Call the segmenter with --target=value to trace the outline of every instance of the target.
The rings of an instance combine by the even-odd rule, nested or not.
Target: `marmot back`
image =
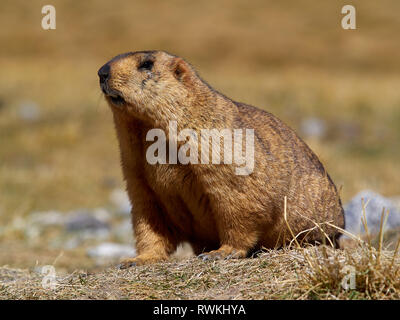
[[[125,267],[165,260],[181,242],[189,242],[202,259],[241,258],[260,248],[276,248],[288,243],[294,232],[301,244],[330,242],[336,246],[340,228],[344,229],[344,215],[337,189],[317,157],[295,132],[272,114],[251,106],[233,101],[215,90],[198,76],[193,67],[181,58],[162,51],[142,51],[124,54],[113,58],[99,70],[100,86],[112,110],[120,147],[122,167],[128,193],[133,206],[132,218],[138,256],[124,261],[121,266]],[[288,229],[284,216],[284,198],[286,202]]]

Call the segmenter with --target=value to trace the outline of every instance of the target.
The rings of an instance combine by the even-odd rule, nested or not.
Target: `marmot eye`
[[[142,69],[151,70],[154,64],[154,62],[150,60],[145,60],[147,61],[143,61],[139,66],[138,69],[140,70]]]

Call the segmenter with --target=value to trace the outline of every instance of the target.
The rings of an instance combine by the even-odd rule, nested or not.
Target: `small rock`
[[[400,196],[395,196],[397,197],[393,197],[389,199],[393,202],[397,209],[399,209],[400,212]]]
[[[86,230],[92,230],[109,229],[109,225],[108,222],[98,217],[96,217],[94,213],[86,210],[78,210],[71,213],[66,219],[65,226],[66,230],[70,232]]]
[[[72,232],[68,232],[62,233],[57,236],[52,237],[49,243],[50,248],[64,249],[69,250],[84,246],[91,244],[91,245],[109,240],[111,234],[109,229],[104,229],[90,230],[84,229],[86,230],[80,230]]]
[[[40,240],[41,231],[40,227],[38,227],[33,225],[31,226],[27,226],[27,228],[25,230],[25,236],[26,238],[29,242],[30,243],[36,242]]]
[[[60,212],[56,211],[48,211],[44,212],[34,212],[30,214],[29,219],[30,224],[37,225],[42,227],[55,226],[60,226],[64,224],[65,220],[65,215]]]
[[[326,126],[324,121],[320,119],[315,117],[311,117],[311,118],[304,119],[301,123],[300,128],[301,132],[306,136],[309,137],[322,138],[325,134],[326,130]]]
[[[400,226],[400,212],[394,202],[388,198],[386,198],[379,194],[369,190],[364,190],[359,193],[344,207],[345,213],[346,230],[354,234],[366,233],[361,219],[363,217],[362,206],[362,197],[366,206],[365,210],[367,221],[367,226],[370,233],[378,233],[380,228],[382,209],[390,210],[386,223],[385,230],[393,229]]]
[[[124,216],[130,216],[132,207],[128,196],[126,192],[120,189],[116,189],[111,192],[110,196],[110,200],[117,210],[117,213]]]
[[[41,115],[41,112],[39,107],[35,102],[29,101],[25,101],[20,104],[18,110],[18,114],[21,119],[28,122],[34,122],[40,119]]]
[[[92,258],[98,259],[111,260],[132,257],[136,255],[136,251],[132,246],[109,242],[105,242],[95,247],[89,248],[87,251],[87,255]]]
[[[93,209],[92,213],[94,217],[104,222],[108,222],[111,220],[111,216],[109,212],[105,209],[100,207],[101,208],[97,208]]]
[[[9,226],[10,229],[13,230],[24,230],[28,224],[27,221],[20,216],[18,216],[14,218]]]
[[[50,245],[55,248],[59,248],[61,247],[67,250],[71,250],[76,248],[83,244],[82,243],[84,242],[78,237],[72,237],[70,238],[65,240],[61,242],[62,241],[52,241],[54,242]]]

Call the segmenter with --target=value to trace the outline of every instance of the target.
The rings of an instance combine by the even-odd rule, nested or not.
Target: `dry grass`
[[[0,299],[400,299],[400,274],[399,257],[394,255],[393,251],[381,251],[379,260],[375,251],[366,246],[361,245],[355,249],[333,250],[327,247],[313,247],[302,249],[287,249],[266,251],[256,258],[226,261],[204,262],[196,258],[122,270],[112,267],[96,273],[88,273],[81,271],[76,271],[70,274],[57,275],[57,285],[55,289],[43,289],[42,284],[43,275],[31,271],[12,269],[6,267],[0,268]],[[354,267],[356,283],[355,289],[345,289],[342,285],[343,278],[349,273],[347,267]]]
[[[137,267],[121,270],[116,267],[110,267],[97,272],[91,272],[75,270],[71,273],[55,274],[55,284],[53,288],[46,287],[46,275],[38,265],[34,270],[21,270],[4,267],[0,268],[0,299],[197,299],[201,300],[226,299],[294,299],[301,300],[308,299],[341,300],[364,299],[400,299],[400,238],[393,251],[384,249],[383,242],[386,217],[383,209],[378,239],[377,250],[372,244],[366,220],[364,220],[367,242],[343,230],[351,239],[352,246],[342,244],[342,249],[336,249],[328,245],[301,247],[298,243],[294,234],[292,243],[295,248],[287,247],[277,250],[265,250],[248,259],[237,259],[214,261],[203,261],[195,257],[187,259],[172,258],[170,262]],[[59,256],[50,264],[55,268]],[[285,199],[284,217],[286,222],[287,215]],[[365,219],[365,206],[362,207]]]

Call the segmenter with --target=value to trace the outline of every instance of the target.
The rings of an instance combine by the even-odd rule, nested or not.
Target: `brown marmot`
[[[121,263],[122,268],[165,260],[175,251],[179,243],[189,242],[195,253],[204,259],[242,258],[261,248],[278,248],[290,242],[296,234],[298,243],[330,243],[336,245],[340,232],[337,227],[344,228],[344,215],[337,189],[318,158],[294,131],[273,115],[255,107],[234,101],[215,90],[200,77],[191,65],[181,58],[162,51],[139,51],[123,54],[115,57],[99,69],[100,86],[112,110],[120,148],[123,173],[127,186],[127,191],[133,207],[132,220],[138,255]],[[202,143],[210,137],[202,138],[203,129],[213,130],[222,141],[212,141],[211,148],[197,142],[196,138],[201,136]],[[234,152],[229,154],[232,145],[231,136],[246,139],[246,147],[236,149],[239,141],[233,140]],[[243,156],[244,151],[250,159],[235,162],[237,155]],[[177,139],[178,132],[186,132],[186,139]],[[219,151],[224,162],[213,161]],[[149,160],[150,149],[158,149]],[[286,220],[284,216],[285,198],[286,202]],[[198,147],[200,151],[196,153],[194,147]],[[160,148],[154,147],[155,140]],[[166,133],[164,139],[160,132]],[[178,161],[175,152],[179,152]]]

